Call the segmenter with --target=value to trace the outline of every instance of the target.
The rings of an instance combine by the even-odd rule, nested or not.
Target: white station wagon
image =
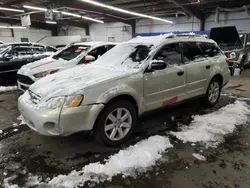
[[[230,75],[228,68],[228,61],[215,42],[202,36],[190,35],[186,36],[162,35],[154,37],[138,37],[118,45],[102,56],[93,64],[75,68],[45,77],[34,84],[19,98],[18,105],[24,120],[31,129],[38,132],[43,135],[61,135],[66,136],[81,131],[93,131],[94,136],[100,141],[111,146],[123,144],[131,135],[137,123],[137,118],[145,112],[173,104],[188,99],[198,96],[202,96],[205,104],[210,107],[214,106],[219,100],[222,87],[228,83]]]

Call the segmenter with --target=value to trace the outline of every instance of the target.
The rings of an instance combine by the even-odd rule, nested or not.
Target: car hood
[[[32,72],[30,73],[34,74],[50,70],[56,69],[60,69],[61,67],[67,63],[70,63],[67,61],[62,59],[58,59],[58,60],[51,58],[53,57],[49,57],[47,58],[33,62],[23,66],[18,72],[20,74],[28,74],[28,72]]]
[[[231,48],[243,48],[243,45],[237,30],[235,26],[231,26],[227,27],[220,27],[212,28],[210,34],[210,39],[212,39],[217,42],[220,47],[221,47],[223,51],[227,50]]]
[[[93,64],[89,64],[87,65],[81,65],[77,67],[66,70],[43,78],[33,84],[30,88],[31,91],[40,96],[43,100],[47,100],[53,97],[71,95],[76,93],[83,94],[82,91],[88,87],[93,86],[97,84],[103,84],[106,82],[130,75],[134,72],[138,72],[138,70],[128,69],[126,71],[122,70],[112,69],[105,67],[101,66],[97,66]]]

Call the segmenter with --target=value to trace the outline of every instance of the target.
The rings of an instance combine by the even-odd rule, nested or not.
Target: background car
[[[10,44],[2,44],[0,47],[0,85],[4,85],[16,83],[17,76],[17,72],[23,65],[42,59],[47,57],[51,55],[58,50],[50,46],[46,46],[41,44],[31,43],[12,43]]]
[[[245,68],[250,66],[250,34],[242,33],[244,34],[239,34],[235,26],[229,26],[227,27],[219,27],[213,28],[211,29],[210,38],[216,41],[225,54],[229,59],[229,67],[232,73],[233,73],[235,68]]]
[[[86,64],[94,61],[104,54],[116,45],[115,43],[103,42],[86,42],[84,43],[79,43],[73,44],[52,56],[48,58],[38,61],[34,63],[23,66],[18,72],[17,79],[18,84],[18,88],[23,91],[27,90],[31,84],[40,79],[50,74],[53,74],[60,71],[74,67],[78,65]]]
[[[33,84],[30,88],[23,96],[19,98],[19,109],[29,127],[43,135],[62,135],[66,136],[81,131],[93,131],[96,139],[103,143],[113,146],[123,144],[131,135],[135,128],[138,116],[146,112],[199,96],[202,96],[202,100],[204,104],[210,107],[214,106],[219,100],[222,87],[228,83],[230,75],[228,68],[227,59],[214,41],[205,38],[201,36],[184,36],[165,35],[154,37],[142,37],[136,38],[118,45],[98,59],[95,63],[71,69],[52,75],[46,77]]]

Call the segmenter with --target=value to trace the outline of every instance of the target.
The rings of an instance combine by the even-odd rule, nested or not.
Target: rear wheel
[[[103,112],[100,115],[96,123],[95,136],[98,141],[102,143],[104,143],[111,146],[118,146],[122,144],[127,141],[132,134],[137,120],[137,116],[135,107],[130,103],[126,101],[121,100],[117,100],[107,105]]]
[[[211,107],[215,106],[218,102],[220,97],[221,92],[222,84],[220,80],[216,78],[215,78],[213,79],[212,79],[209,85],[205,96],[204,97],[204,103],[207,107]]]

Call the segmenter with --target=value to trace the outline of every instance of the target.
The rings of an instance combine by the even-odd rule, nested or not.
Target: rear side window
[[[199,43],[193,42],[185,42],[187,43],[182,43],[182,47],[184,62],[187,62],[201,60],[203,57],[204,59],[203,52],[200,45],[197,44]]]
[[[212,43],[201,43],[199,44],[202,49],[204,57],[214,57],[220,55],[220,50],[216,44]]]

